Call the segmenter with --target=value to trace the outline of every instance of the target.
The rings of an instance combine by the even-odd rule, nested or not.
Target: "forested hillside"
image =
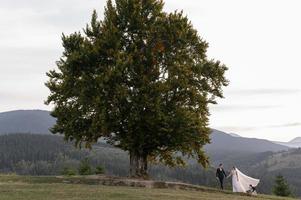
[[[21,175],[60,175],[65,167],[70,168],[76,171],[81,161],[87,158],[93,167],[100,166],[104,166],[106,175],[128,176],[129,161],[127,153],[103,143],[96,144],[91,151],[82,149],[82,150],[74,148],[72,144],[64,142],[63,137],[51,135],[25,134],[10,134],[0,136],[0,171],[3,173],[9,173],[14,172]],[[247,174],[262,179],[258,189],[262,193],[270,193],[275,176],[280,173],[284,175],[288,180],[290,184],[294,185],[295,193],[301,196],[301,179],[298,175],[301,168],[301,150],[292,150],[288,152],[278,153],[267,152],[263,153],[229,154],[225,153],[222,157],[227,172],[231,166],[235,165]],[[214,171],[213,167],[205,170],[193,161],[189,161],[187,168],[169,168],[158,165],[151,165],[150,172],[152,178],[158,180],[166,180],[181,181],[189,183],[204,185],[212,187],[217,187]],[[212,163],[217,163],[222,159],[218,159],[211,157]],[[230,178],[226,183],[229,188],[230,185]]]
[[[0,136],[0,171],[3,173],[15,172],[22,175],[56,175],[61,174],[63,169],[66,167],[76,170],[78,167],[81,161],[87,158],[93,167],[100,166],[104,166],[106,175],[128,176],[129,162],[127,153],[103,143],[96,144],[91,151],[83,149],[81,150],[74,148],[72,144],[64,142],[61,136],[30,134],[10,134]],[[163,180],[179,180],[192,183],[215,186],[216,182],[213,170],[204,170],[194,162],[191,161],[187,169],[183,169],[179,168],[171,169],[159,165],[151,166],[151,176],[156,179]]]

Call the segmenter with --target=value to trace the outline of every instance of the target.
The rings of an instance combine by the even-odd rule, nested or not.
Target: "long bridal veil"
[[[251,186],[256,187],[260,181],[259,179],[255,179],[244,174],[236,168],[237,169],[235,169],[237,173],[233,174],[232,173],[232,178],[233,192],[241,192],[245,193],[250,189],[250,185],[253,185]]]

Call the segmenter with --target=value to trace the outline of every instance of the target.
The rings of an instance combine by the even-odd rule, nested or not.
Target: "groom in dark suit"
[[[227,178],[227,176],[223,168],[223,164],[219,164],[219,166],[216,171],[216,178],[219,180],[221,189],[223,190],[224,189],[223,185],[223,181],[226,176]]]

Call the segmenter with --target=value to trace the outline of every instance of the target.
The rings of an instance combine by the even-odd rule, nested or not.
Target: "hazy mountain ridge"
[[[55,122],[54,118],[50,116],[49,111],[39,110],[18,110],[14,111],[4,112],[0,113],[0,134],[17,133],[31,133],[48,134],[50,133],[49,128],[52,127]]]
[[[0,134],[15,133],[31,133],[48,134],[50,133],[49,129],[54,125],[55,119],[50,115],[49,111],[39,110],[17,110],[13,111],[0,113]],[[288,150],[287,146],[284,146],[280,144],[276,144],[267,140],[257,139],[250,138],[238,137],[238,135],[233,133],[229,134],[217,130],[213,130],[211,137],[212,144],[206,145],[205,149],[213,154],[217,154],[221,151],[226,152],[243,152],[256,153],[268,151],[277,151]]]
[[[298,137],[294,138],[294,139],[289,142],[291,143],[301,143],[301,137]]]
[[[274,143],[286,146],[293,148],[300,148],[301,146],[301,137],[297,137],[288,142],[279,142],[275,141]]]
[[[235,133],[226,133],[234,137],[241,137],[241,136]]]
[[[273,143],[273,142],[266,140],[262,139],[250,138],[238,137],[232,136],[224,132],[213,129],[213,131],[211,135],[211,144],[207,145],[206,146],[206,150],[209,151],[215,150],[220,151],[224,151],[231,152],[235,151],[244,152],[257,153],[269,151],[275,151],[275,152],[284,150],[288,150],[288,147],[283,145]]]

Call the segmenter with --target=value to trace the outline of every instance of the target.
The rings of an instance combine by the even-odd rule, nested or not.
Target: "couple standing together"
[[[235,167],[233,167],[229,175],[227,176],[223,168],[223,166],[224,165],[220,164],[216,171],[216,178],[219,180],[221,189],[224,189],[223,184],[224,178],[228,178],[232,176],[232,184],[233,192],[240,192],[247,193],[256,194],[256,187],[258,184],[260,180],[259,179],[255,179],[248,176],[247,176],[241,172]]]

